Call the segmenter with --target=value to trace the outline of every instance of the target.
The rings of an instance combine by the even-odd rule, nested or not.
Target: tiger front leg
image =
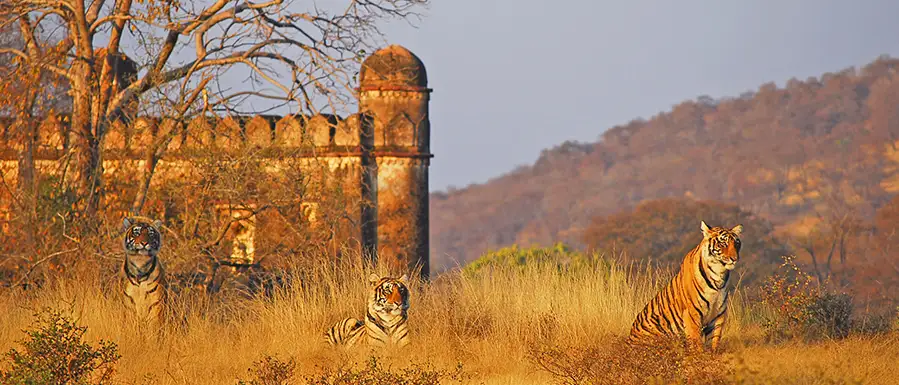
[[[723,327],[726,320],[726,311],[716,318],[713,322],[713,329],[711,333],[711,351],[716,352],[718,348],[723,331]]]
[[[684,322],[683,328],[688,350],[692,352],[702,352],[703,350],[704,341],[699,320],[697,316],[686,310],[682,315]]]

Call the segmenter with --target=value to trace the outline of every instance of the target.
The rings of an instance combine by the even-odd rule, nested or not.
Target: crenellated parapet
[[[200,116],[184,121],[143,116],[134,119],[130,125],[115,121],[107,128],[102,145],[105,159],[142,159],[148,149],[167,143],[166,154],[175,157],[183,156],[187,157],[202,156],[210,150],[235,154],[248,151],[258,151],[276,157],[288,152],[293,156],[325,157],[332,156],[361,156],[364,129],[361,125],[367,120],[360,118],[359,114],[353,114],[346,118],[331,114],[317,114],[310,116],[306,115]],[[36,159],[52,160],[60,158],[72,143],[69,127],[70,115],[53,115],[39,122]],[[0,160],[15,160],[22,141],[12,140],[14,119],[0,117]]]
[[[36,158],[56,158],[62,155],[64,151],[69,146],[69,139],[66,135],[70,121],[69,116],[60,114],[50,116],[38,122],[38,134],[36,150]],[[6,117],[0,117],[0,160],[4,160],[17,159],[17,153],[22,149],[23,143],[20,137],[15,131],[16,122],[14,118]]]

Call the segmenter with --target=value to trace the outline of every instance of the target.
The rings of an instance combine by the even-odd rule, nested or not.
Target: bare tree
[[[849,258],[864,258],[860,255],[850,256],[856,253],[865,253],[864,247],[860,250],[852,250],[848,245],[857,237],[872,230],[861,218],[867,217],[866,213],[872,210],[869,202],[873,199],[866,191],[853,188],[842,171],[834,173],[822,173],[821,179],[827,187],[820,190],[821,194],[819,205],[813,211],[817,220],[813,227],[806,233],[792,237],[795,245],[808,253],[812,260],[813,268],[820,283],[824,283],[834,278],[834,267],[838,262],[839,284],[846,285]]]
[[[137,192],[131,207],[131,212],[137,214],[141,212],[146,199],[155,170],[159,160],[163,158],[170,142],[181,132],[183,122],[188,116],[190,107],[204,91],[211,78],[205,77],[199,83],[192,93],[185,98],[178,101],[174,115],[166,121],[173,123],[168,131],[163,133],[154,139],[149,148],[145,149],[145,160]]]
[[[816,252],[818,242],[822,237],[817,225],[806,234],[793,236],[792,241],[795,246],[807,252],[811,258],[813,270],[819,283],[824,283],[830,274],[829,270],[825,270],[821,263],[819,263],[819,257]],[[830,250],[832,256],[833,248],[833,244]]]
[[[415,8],[426,4],[427,0],[336,0],[322,6],[314,2],[227,0],[193,2],[151,0],[135,2],[131,0],[7,0],[0,3],[0,27],[18,26],[23,44],[3,44],[0,54],[14,55],[25,65],[43,70],[65,79],[70,87],[72,100],[71,126],[76,173],[73,186],[84,201],[80,204],[88,217],[99,208],[102,182],[101,144],[108,125],[136,100],[168,101],[173,103],[151,103],[152,108],[168,108],[169,114],[195,102],[196,89],[211,78],[212,102],[218,110],[242,112],[237,106],[252,105],[253,101],[315,112],[323,108],[340,110],[352,101],[352,85],[358,60],[381,36],[376,23],[383,18],[408,18],[417,16]],[[117,86],[114,60],[124,53],[137,62],[143,71],[132,83]],[[61,36],[61,43],[50,47],[32,43],[40,30],[52,30]],[[229,77],[247,73],[249,82],[222,82],[226,72]],[[260,107],[250,107],[257,113]]]
[[[13,54],[0,54],[0,113],[13,123],[8,128],[6,139],[12,143],[17,143],[17,165],[18,173],[15,193],[12,200],[17,215],[20,231],[26,238],[26,244],[33,246],[32,239],[36,237],[35,228],[37,201],[36,192],[37,188],[35,162],[35,155],[39,121],[36,116],[45,115],[54,111],[60,112],[65,110],[68,99],[65,93],[66,89],[60,78],[38,67],[28,65]],[[19,29],[5,18],[0,20],[0,46],[13,47],[28,52],[38,50],[56,43],[53,37],[46,33],[40,33],[29,39],[23,39]]]

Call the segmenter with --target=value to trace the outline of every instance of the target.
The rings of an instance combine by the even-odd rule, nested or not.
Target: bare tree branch
[[[79,220],[103,217],[96,214],[104,193],[105,135],[120,119],[140,114],[182,121],[203,111],[220,111],[252,114],[280,109],[289,113],[346,113],[355,102],[356,73],[364,53],[383,43],[379,27],[381,20],[414,18],[427,0],[339,0],[325,4],[279,0],[208,0],[201,2],[175,2],[167,0],[5,0],[0,3],[0,26],[17,26],[18,34],[12,43],[0,38],[0,56],[15,59],[14,73],[62,82],[68,94],[65,109],[69,114],[66,151],[59,161],[60,186],[73,193]],[[142,211],[156,167],[179,130],[155,135],[147,150],[139,193],[129,208]],[[33,104],[15,92],[10,98],[0,98],[0,111],[20,110]],[[197,223],[185,224],[185,232],[200,237]],[[54,31],[55,39],[44,38],[45,31]],[[348,220],[334,213],[329,220]],[[270,205],[282,205],[275,198]],[[202,94],[205,102],[197,102]]]

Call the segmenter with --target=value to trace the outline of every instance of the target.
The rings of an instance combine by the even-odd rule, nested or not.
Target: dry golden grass
[[[23,338],[21,331],[32,323],[34,310],[47,306],[71,311],[78,323],[87,327],[90,340],[107,339],[118,344],[122,357],[118,364],[117,384],[232,384],[246,376],[253,363],[267,355],[295,359],[298,379],[345,364],[364,362],[370,353],[363,350],[351,352],[330,348],[323,342],[322,331],[342,317],[363,315],[368,273],[356,260],[308,270],[269,299],[207,298],[202,294],[187,294],[173,297],[174,315],[160,337],[142,335],[120,307],[115,282],[94,277],[54,282],[37,291],[0,293],[0,350],[7,351]],[[385,365],[400,369],[412,362],[429,364],[449,371],[461,362],[472,383],[495,384],[544,384],[564,381],[547,373],[532,361],[532,347],[562,347],[572,352],[611,349],[625,336],[636,313],[670,275],[643,268],[614,266],[565,272],[549,266],[532,266],[521,269],[497,269],[475,276],[447,272],[429,283],[413,282],[410,321],[413,343],[406,351],[382,353]],[[873,384],[890,383],[899,364],[899,344],[896,337],[855,338],[812,345],[797,343],[776,345],[762,344],[758,327],[753,325],[739,294],[732,302],[732,318],[724,337],[724,352],[713,359],[727,363],[729,381],[748,383],[796,383],[803,384],[848,383],[857,379]]]

